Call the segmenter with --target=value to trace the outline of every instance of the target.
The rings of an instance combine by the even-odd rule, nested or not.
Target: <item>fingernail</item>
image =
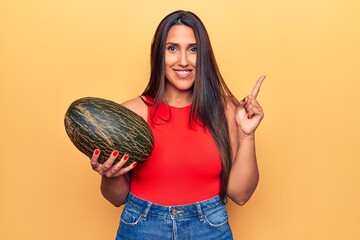
[[[129,157],[126,153],[123,158],[125,161],[128,160]]]
[[[136,167],[137,163],[138,162],[134,162],[133,165],[133,167]]]
[[[115,150],[113,153],[113,155],[115,158],[118,154],[118,151]]]
[[[96,149],[95,151],[95,155],[98,155],[100,152],[100,150]]]

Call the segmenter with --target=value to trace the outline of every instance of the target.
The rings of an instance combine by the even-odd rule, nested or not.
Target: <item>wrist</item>
[[[254,132],[249,134],[245,133],[240,129],[238,129],[238,137],[240,141],[254,141],[255,137],[255,133]]]
[[[114,177],[108,177],[104,175],[102,175],[102,181],[104,181],[108,183],[112,183],[121,182],[125,180],[125,177],[122,175]]]

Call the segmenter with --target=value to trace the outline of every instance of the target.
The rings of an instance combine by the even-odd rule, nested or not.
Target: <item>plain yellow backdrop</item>
[[[258,98],[265,110],[265,117],[257,132],[257,150],[261,179],[257,190],[251,200],[243,207],[228,203],[229,217],[235,239],[248,240],[297,240],[312,239],[341,240],[360,239],[359,223],[360,215],[360,126],[360,61],[360,5],[358,0],[313,0],[295,1],[291,0],[225,1],[185,0],[181,1],[61,0],[1,0],[0,5],[0,159],[0,239],[9,240],[32,239],[37,240],[62,239],[113,239],[118,225],[121,208],[115,208],[102,198],[99,189],[100,176],[91,170],[87,158],[75,148],[67,137],[63,125],[64,112],[73,100],[86,96],[97,96],[120,102],[139,95],[145,87],[149,74],[150,43],[157,24],[167,14],[176,9],[192,10],[201,18],[208,29],[219,66],[226,81],[239,100],[247,95],[258,77],[263,74],[267,76]]]

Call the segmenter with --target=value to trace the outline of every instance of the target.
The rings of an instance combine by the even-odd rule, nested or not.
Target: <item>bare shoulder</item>
[[[139,115],[144,118],[145,122],[147,119],[147,107],[142,98],[140,96],[132,99],[130,99],[122,103],[122,105],[131,110]]]

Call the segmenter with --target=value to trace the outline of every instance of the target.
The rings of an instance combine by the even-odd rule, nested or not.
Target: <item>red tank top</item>
[[[222,167],[220,155],[210,132],[199,124],[189,124],[189,118],[191,106],[180,108],[172,107],[162,103],[155,116],[154,123],[151,122],[150,115],[152,106],[148,106],[148,123],[154,135],[154,148],[152,153],[148,159],[132,170],[132,174],[130,186],[130,190],[134,195],[151,202],[163,205],[179,205],[192,203],[208,199],[219,194],[220,190],[220,175]]]

